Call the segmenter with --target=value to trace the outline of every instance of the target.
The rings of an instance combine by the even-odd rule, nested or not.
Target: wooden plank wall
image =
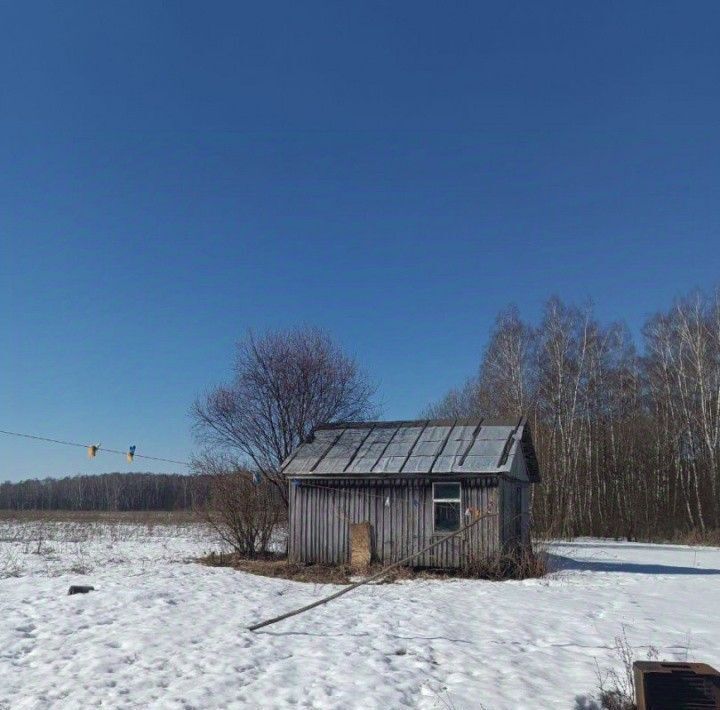
[[[290,528],[289,551],[291,560],[309,563],[341,564],[349,561],[349,527],[351,523],[370,521],[373,533],[373,558],[382,563],[390,563],[406,557],[442,536],[433,534],[432,481],[428,479],[387,479],[376,481],[325,480],[290,482]],[[500,550],[499,515],[490,515],[466,533],[416,558],[415,566],[459,568],[470,559],[494,554]],[[484,513],[491,511],[498,512],[498,485],[495,477],[462,481],[462,514],[469,507]]]
[[[527,481],[508,479],[501,479],[499,487],[500,507],[500,543],[505,549],[509,549],[519,544],[528,544],[530,540],[530,485]],[[520,516],[521,530],[521,538],[517,537],[516,518]],[[520,504],[519,508],[516,490],[519,485],[521,489]]]

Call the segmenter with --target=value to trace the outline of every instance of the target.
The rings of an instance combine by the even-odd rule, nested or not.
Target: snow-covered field
[[[251,634],[246,625],[315,600],[336,588],[260,577],[186,562],[214,545],[200,526],[4,523],[0,525],[0,708],[223,708],[230,707],[383,708],[574,708],[576,697],[593,693],[596,686],[596,668],[619,667],[612,640],[624,632],[640,658],[653,645],[666,660],[702,660],[720,668],[720,549],[619,543],[591,540],[551,545],[558,571],[543,580],[497,583],[462,580],[423,580],[364,587],[332,603]],[[94,584],[93,594],[67,596],[69,584]]]

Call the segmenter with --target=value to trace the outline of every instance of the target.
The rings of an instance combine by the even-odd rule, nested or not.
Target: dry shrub
[[[636,710],[635,697],[635,683],[633,665],[636,658],[635,651],[628,641],[626,630],[623,625],[621,635],[615,637],[613,648],[614,655],[619,662],[620,670],[613,668],[601,671],[598,665],[596,672],[598,688],[596,697],[577,696],[575,710]],[[658,656],[658,650],[651,646],[647,648],[646,660],[655,660]]]
[[[0,557],[0,579],[22,576],[22,566],[15,551],[11,549],[7,549]]]
[[[279,577],[302,582],[344,584],[375,575],[383,569],[383,565],[376,563],[368,565],[361,573],[347,564],[334,565],[328,564],[307,564],[291,562],[282,553],[270,552],[259,553],[250,560],[247,555],[236,553],[213,553],[197,561],[210,566],[232,567],[237,570],[268,577]],[[459,577],[492,580],[523,579],[541,577],[548,571],[545,553],[512,553],[489,560],[478,560],[477,564],[464,569],[438,569],[407,566],[393,568],[373,583],[379,585],[419,579],[447,580]]]
[[[698,546],[720,546],[720,529],[713,529],[702,531],[697,529],[683,534],[678,534],[674,537],[673,541],[683,544]]]
[[[470,561],[461,571],[462,576],[470,578],[496,581],[511,580],[519,580],[544,577],[549,571],[548,557],[544,549],[535,551],[529,546],[517,548],[512,548],[499,555],[477,558]]]
[[[209,483],[209,495],[204,511],[204,518],[221,540],[240,556],[253,559],[268,552],[274,530],[286,517],[285,507],[274,485],[266,479],[256,480],[253,474],[224,458],[206,454],[194,462],[195,468]]]

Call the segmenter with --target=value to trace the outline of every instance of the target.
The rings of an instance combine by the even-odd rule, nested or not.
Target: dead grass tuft
[[[266,553],[254,559],[242,557],[236,553],[213,553],[197,561],[210,566],[219,567],[227,567],[257,575],[313,583],[342,584],[350,583],[351,571],[349,567],[329,565],[306,565],[290,562],[281,554]]]
[[[212,553],[197,561],[210,566],[227,567],[257,575],[312,583],[347,584],[378,573],[383,569],[383,565],[371,564],[360,572],[347,565],[300,564],[288,561],[284,555],[277,553],[267,553],[253,560],[234,553]],[[548,570],[546,553],[536,552],[510,553],[490,560],[484,559],[464,569],[455,570],[405,567],[395,568],[375,583],[386,584],[416,579],[443,579],[466,578],[498,581],[512,579],[525,579],[545,576]]]
[[[460,576],[476,579],[495,581],[532,579],[544,577],[549,571],[548,555],[544,547],[534,550],[529,547],[511,550],[499,556],[482,558],[473,561],[464,569],[460,571]]]

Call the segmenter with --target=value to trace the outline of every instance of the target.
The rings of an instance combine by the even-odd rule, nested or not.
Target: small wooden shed
[[[289,555],[292,562],[337,564],[350,563],[351,533],[369,531],[368,545],[372,560],[386,564],[402,560],[461,527],[479,513],[485,517],[476,525],[413,560],[413,567],[460,568],[479,558],[492,557],[510,548],[529,544],[529,487],[541,478],[529,427],[525,419],[513,420],[471,419],[346,423],[323,424],[284,462],[283,469],[289,483]]]

